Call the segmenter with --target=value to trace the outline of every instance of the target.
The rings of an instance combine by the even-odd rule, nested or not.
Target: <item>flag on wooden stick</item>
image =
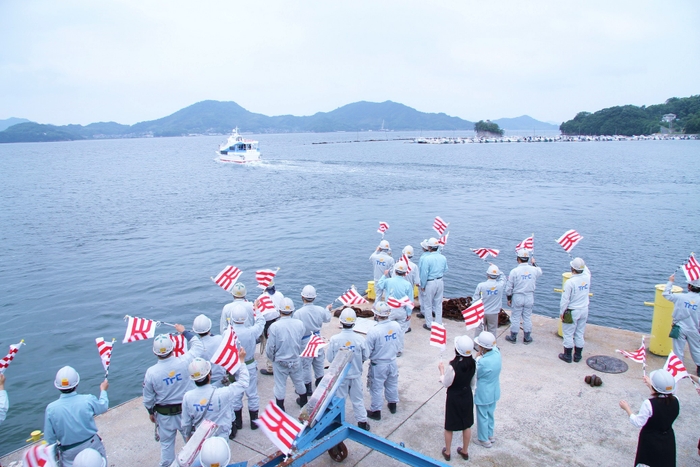
[[[272,282],[275,276],[279,269],[277,270],[263,269],[265,270],[260,270],[256,271],[256,280],[259,284],[258,287],[264,289],[268,288]]]
[[[516,245],[515,250],[523,249],[532,250],[534,249],[534,233],[533,236],[527,238],[522,241]]]
[[[446,329],[443,325],[433,322],[431,326],[430,343],[431,346],[435,346],[439,348],[444,351],[446,347],[447,336],[446,333]]]
[[[315,335],[317,334],[312,334],[308,341],[306,346],[300,355],[300,357],[310,358],[314,358],[318,357],[320,349],[328,345],[321,336]]]
[[[228,292],[230,292],[233,286],[236,282],[242,273],[241,270],[234,266],[229,265],[224,268],[215,278],[211,278],[214,282]]]
[[[156,321],[126,315],[124,320],[127,320],[127,328],[123,343],[125,343],[148,339],[154,337],[157,324]]]
[[[275,446],[286,455],[290,453],[295,440],[299,434],[304,429],[304,425],[299,422],[278,407],[273,400],[271,401],[255,422]]]
[[[0,360],[0,374],[3,374],[8,367],[10,363],[18,352],[19,348],[24,345],[24,340],[22,340],[17,344],[13,344],[9,346],[9,351],[7,355]]]
[[[483,320],[485,311],[483,303],[481,299],[479,299],[471,304],[469,307],[462,311],[462,314],[465,321],[466,329],[472,329],[477,327]]]
[[[378,233],[382,234],[382,238],[383,238],[386,231],[388,231],[389,227],[389,224],[385,222],[381,222],[380,220],[379,225],[379,227],[377,231]]]
[[[572,229],[564,233],[560,238],[556,240],[568,254],[583,238],[577,231]]]
[[[172,333],[168,335],[170,339],[173,343],[173,356],[178,357],[184,355],[187,351],[187,341],[184,335],[178,333],[172,334]]]
[[[676,382],[686,377],[690,377],[683,363],[673,351],[671,351],[665,364],[663,368],[671,374],[674,378]]]
[[[345,306],[367,303],[367,300],[362,297],[357,291],[354,286],[347,290],[347,291],[337,299],[342,302]]]
[[[688,282],[697,281],[700,277],[700,265],[696,259],[693,252],[689,257],[687,262],[682,265],[682,268]]]
[[[115,342],[115,338],[110,342],[106,342],[101,336],[95,339],[98,350],[105,373],[108,374],[114,342]]]
[[[434,221],[433,228],[438,234],[442,236],[449,225],[449,224],[444,221],[438,216],[437,215]]]
[[[404,298],[398,299],[393,297],[387,298],[387,304],[392,308],[396,309],[404,307],[407,307],[412,310],[415,305],[413,301],[407,296],[402,297]]]
[[[223,367],[231,374],[235,373],[240,365],[240,360],[237,343],[237,336],[230,325],[223,333],[221,343],[213,355],[210,361]]]
[[[479,258],[484,259],[488,257],[490,255],[494,257],[494,258],[498,256],[500,250],[496,249],[482,248],[478,248],[476,249],[471,249]]]

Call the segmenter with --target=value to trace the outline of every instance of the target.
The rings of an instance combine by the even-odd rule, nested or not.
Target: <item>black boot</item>
[[[511,342],[512,344],[516,344],[517,340],[517,332],[511,332],[510,335],[505,337],[505,340]]]
[[[373,411],[368,410],[367,413],[367,417],[374,420],[381,420],[381,410]]]
[[[233,424],[232,423],[231,431],[229,435],[229,439],[232,440],[235,438],[238,430],[235,420]]]
[[[564,347],[564,353],[560,353],[559,355],[559,359],[560,359],[567,363],[571,363],[572,361],[572,348],[568,348]]]
[[[279,408],[283,411],[285,411],[285,407],[284,404],[285,400],[283,399],[276,399],[276,403]]]
[[[391,403],[388,403],[388,407],[391,414],[395,414],[397,410],[397,403],[393,402],[389,402]]]
[[[579,362],[582,358],[582,352],[583,348],[581,347],[574,347],[574,351],[573,360],[575,362]]]
[[[310,383],[305,383],[306,393],[307,397],[308,397],[312,396],[313,392],[312,388],[312,384],[309,382]]]
[[[253,421],[258,419],[258,411],[249,411],[250,422],[251,430],[258,430],[258,425]]]
[[[315,386],[317,389],[319,385],[323,378],[324,377],[319,377],[321,378],[316,378],[315,382]]]
[[[368,422],[358,422],[358,427],[367,431],[370,431],[370,426]]]
[[[238,411],[234,411],[235,415],[235,420],[234,422],[237,429],[242,429],[242,410],[236,410]]]
[[[307,404],[308,400],[306,393],[300,395],[299,396],[296,400],[296,403],[300,406],[298,407],[302,407]]]
[[[529,344],[533,342],[533,340],[530,332],[524,332],[524,337],[523,341],[525,344]]]

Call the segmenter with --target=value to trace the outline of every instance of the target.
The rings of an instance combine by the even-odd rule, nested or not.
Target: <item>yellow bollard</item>
[[[30,436],[31,437],[25,441],[27,442],[36,442],[40,440],[43,433],[40,431],[42,430],[35,430],[31,432]]]
[[[371,300],[375,300],[376,296],[375,291],[375,282],[373,281],[368,281],[367,286],[368,287],[366,291],[367,298]]]
[[[571,278],[572,274],[571,272],[564,272],[566,273],[562,273],[562,288],[560,289],[555,289],[554,288],[555,292],[562,293],[563,291],[564,283]],[[558,331],[557,333],[559,337],[563,337],[563,330],[562,323],[561,319],[558,319]]]
[[[649,344],[649,351],[656,355],[665,357],[668,356],[672,349],[672,339],[669,335],[672,325],[672,315],[674,307],[673,303],[665,299],[662,295],[666,285],[664,284],[659,284],[655,286],[656,291],[654,303],[644,302],[644,305],[654,307],[652,319],[651,336]],[[672,293],[678,293],[684,291],[680,286],[672,286]]]

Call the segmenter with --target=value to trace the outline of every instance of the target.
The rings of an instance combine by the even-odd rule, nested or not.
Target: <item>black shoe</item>
[[[265,368],[264,368],[260,370],[260,372],[261,374],[270,376],[274,374],[273,373],[272,371],[269,371]]]
[[[368,409],[367,413],[367,417],[374,420],[381,420],[381,410],[375,411],[369,411]]]
[[[422,313],[418,312],[416,315],[418,319],[419,318],[423,319],[425,317]]]
[[[229,435],[229,439],[231,440],[235,439],[238,430],[235,423],[235,421],[232,425],[230,434]]]
[[[312,384],[309,382],[310,383],[305,383],[307,397],[308,397],[312,396],[313,392],[312,388]]]
[[[258,419],[258,411],[249,411],[250,420],[250,424],[251,430],[258,430],[258,425],[253,421]]]
[[[283,411],[285,411],[285,407],[284,404],[285,400],[283,399],[276,399],[276,405]]]
[[[571,363],[572,361],[572,348],[564,348],[564,353],[560,353],[558,356],[561,360],[567,363]]]
[[[511,332],[510,335],[505,337],[505,340],[511,342],[512,344],[516,344],[517,340],[517,333]]]
[[[397,403],[393,402],[389,402],[391,403],[388,403],[388,407],[391,414],[395,414],[397,410]]]
[[[583,348],[578,347],[574,347],[574,351],[573,360],[575,362],[579,362],[582,358],[582,352]]]
[[[533,340],[530,332],[526,332],[525,331],[523,340],[524,344],[529,344],[533,342]]]
[[[317,389],[319,385],[323,378],[324,377],[319,377],[321,378],[316,378],[315,382],[315,386]]]
[[[410,333],[411,332],[411,328],[410,327],[404,332],[406,333]]]
[[[431,329],[431,327],[424,323],[423,326],[423,328],[430,331]]]
[[[300,406],[298,407],[302,407],[307,404],[308,400],[306,393],[305,393],[301,395],[296,399],[296,403]]]
[[[242,429],[242,410],[236,410],[238,411],[234,411],[235,415],[235,420],[234,422],[237,429]]]
[[[370,431],[370,426],[368,422],[358,422],[358,427],[367,431]]]

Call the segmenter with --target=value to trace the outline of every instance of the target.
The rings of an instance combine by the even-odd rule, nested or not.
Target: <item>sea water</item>
[[[44,407],[59,395],[52,382],[58,368],[71,364],[81,374],[80,392],[96,393],[104,375],[94,338],[116,339],[110,371],[110,406],[140,395],[144,371],[155,362],[150,341],[122,344],[128,315],[188,325],[202,312],[212,318],[217,333],[221,308],[231,297],[209,279],[229,264],[240,268],[251,299],[259,294],[253,277],[255,269],[280,267],[276,287],[299,306],[302,286],[315,285],[320,305],[329,304],[353,284],[362,292],[373,271],[368,258],[380,241],[379,220],[391,225],[386,235],[397,258],[405,245],[412,244],[418,257],[419,241],[437,235],[431,228],[435,215],[450,223],[445,255],[450,268],[444,279],[446,297],[471,295],[488,267],[470,248],[496,248],[502,252],[493,262],[507,273],[515,264],[514,245],[534,233],[535,256],[544,273],[537,286],[535,313],[557,316],[562,273],[568,271],[570,258],[554,240],[567,230],[575,229],[585,237],[572,253],[585,259],[592,272],[591,323],[649,333],[652,309],[642,305],[692,251],[700,252],[699,141],[675,141],[429,145],[410,144],[411,133],[358,133],[258,135],[264,162],[248,166],[215,163],[215,150],[224,137],[159,138],[0,145],[0,355],[21,339],[27,341],[6,373],[11,409],[0,431],[0,454],[22,446],[30,431],[43,428]],[[678,284],[686,285],[679,271]]]

